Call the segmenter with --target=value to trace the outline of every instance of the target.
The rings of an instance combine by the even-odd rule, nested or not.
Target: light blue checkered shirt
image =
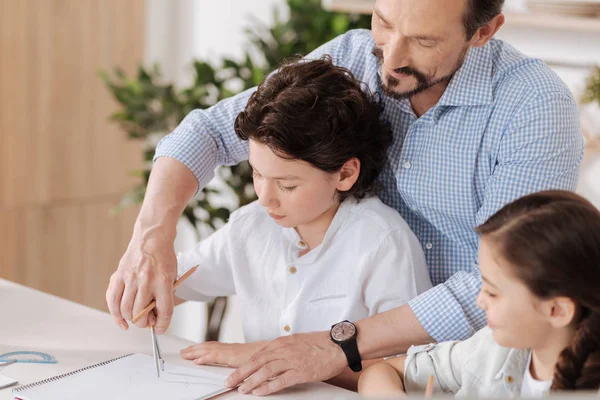
[[[422,243],[434,288],[411,301],[410,306],[425,329],[437,341],[468,338],[485,324],[485,315],[474,304],[481,282],[477,264],[478,238],[474,228],[505,204],[527,193],[553,188],[575,190],[583,149],[576,104],[569,90],[557,76],[539,60],[527,58],[502,41],[492,40],[483,47],[471,49],[462,67],[454,76],[438,103],[419,118],[415,116],[408,100],[400,101],[384,97],[384,117],[392,124],[395,140],[389,151],[390,165],[380,175],[384,188],[380,196],[385,203],[399,211]],[[235,164],[248,158],[248,144],[238,139],[233,128],[234,118],[243,110],[253,88],[206,109],[192,111],[174,131],[160,142],[155,157],[167,156],[181,161],[191,169],[202,188],[213,178],[215,166]],[[318,58],[325,54],[331,55],[335,64],[348,68],[374,92],[381,93],[378,61],[371,53],[374,43],[369,30],[355,30],[340,36],[311,53],[307,58]]]

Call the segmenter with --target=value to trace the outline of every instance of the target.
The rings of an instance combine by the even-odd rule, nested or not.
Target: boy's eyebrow
[[[270,179],[283,180],[298,180],[303,179],[299,177],[294,175],[286,175],[288,176],[274,177],[270,177]],[[248,159],[249,166],[260,175],[262,175],[250,162]]]
[[[486,282],[488,284],[494,287],[495,288],[497,288],[497,286],[492,283],[482,275],[482,280]]]

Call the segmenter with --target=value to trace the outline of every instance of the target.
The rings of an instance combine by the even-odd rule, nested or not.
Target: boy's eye
[[[489,292],[491,291],[485,290],[484,289],[484,294],[485,294],[491,298],[495,298],[496,296],[496,294]]]
[[[283,191],[292,191],[298,186],[283,186],[282,184],[278,183],[279,188]]]

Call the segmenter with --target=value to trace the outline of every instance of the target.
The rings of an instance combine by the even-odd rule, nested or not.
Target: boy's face
[[[286,227],[300,227],[315,223],[329,215],[339,204],[337,186],[336,173],[328,173],[316,168],[307,162],[299,160],[287,160],[277,156],[268,146],[249,139],[250,154],[249,161],[253,169],[254,187],[260,203],[274,220],[280,225]]]
[[[483,236],[481,240],[479,255],[480,270],[483,280],[483,286],[477,298],[477,305],[486,312],[488,326],[492,329],[495,342],[501,346],[515,348],[539,348],[549,341],[551,335],[554,330],[549,317],[545,312],[547,300],[539,299],[513,274],[511,266],[495,251],[493,239]]]

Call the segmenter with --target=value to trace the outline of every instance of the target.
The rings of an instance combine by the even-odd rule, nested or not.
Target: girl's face
[[[483,286],[477,298],[477,305],[486,312],[487,322],[493,333],[494,340],[501,346],[513,348],[538,348],[549,342],[550,336],[554,331],[551,317],[546,310],[552,309],[551,300],[543,300],[536,297],[531,292],[512,272],[513,267],[496,252],[492,238],[488,238],[484,236],[481,240],[479,252],[479,262],[480,270],[483,280]]]
[[[341,172],[329,173],[323,171],[304,161],[298,160],[287,160],[278,156],[267,146],[253,140],[249,140],[249,161],[253,169],[254,187],[260,203],[274,220],[281,226],[297,228],[317,223],[322,220],[330,219],[339,205],[338,190],[342,191],[349,190],[355,181],[350,182]]]

